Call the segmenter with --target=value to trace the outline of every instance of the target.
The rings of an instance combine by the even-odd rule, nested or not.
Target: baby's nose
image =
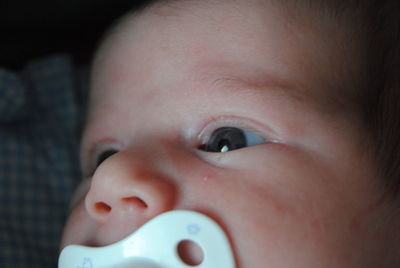
[[[97,169],[92,179],[92,185],[86,197],[85,202],[86,209],[90,217],[96,221],[104,225],[113,221],[120,221],[118,225],[140,225],[159,214],[166,211],[171,210],[174,205],[175,194],[175,190],[171,181],[154,167],[155,165],[151,160],[147,161],[143,155],[134,155],[134,153],[125,151],[117,153],[104,161]]]

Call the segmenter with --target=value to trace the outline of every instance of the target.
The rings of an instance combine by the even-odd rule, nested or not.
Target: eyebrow
[[[268,94],[272,94],[275,98],[289,100],[301,105],[307,106],[312,108],[319,112],[326,114],[331,114],[335,113],[339,110],[343,110],[346,105],[344,99],[337,96],[331,96],[322,92],[314,91],[308,86],[296,81],[291,81],[267,74],[264,74],[259,77],[242,77],[225,75],[211,80],[211,87],[216,88],[225,87],[230,84],[238,85],[240,91],[244,90],[257,93],[265,92]]]
[[[256,91],[265,91],[267,90],[281,96],[285,98],[289,98],[302,103],[306,102],[306,93],[299,89],[294,87],[290,82],[276,77],[270,76],[265,76],[261,79],[233,77],[224,76],[215,79],[211,82],[212,86],[218,87],[220,83],[221,84],[228,84],[233,83],[237,85],[241,86],[247,90]]]

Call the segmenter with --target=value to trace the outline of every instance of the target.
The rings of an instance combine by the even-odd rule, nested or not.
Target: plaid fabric
[[[80,179],[78,160],[78,147],[80,127],[83,117],[83,103],[86,85],[85,72],[77,72],[68,57],[63,55],[57,55],[35,61],[27,65],[25,69],[17,74],[0,68],[0,268],[21,267],[39,268],[57,266],[58,248],[63,225],[67,215],[68,203],[74,188]]]

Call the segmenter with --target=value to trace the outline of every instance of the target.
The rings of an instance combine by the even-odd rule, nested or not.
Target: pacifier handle
[[[123,268],[127,267],[140,268],[214,268],[218,267],[231,268],[235,268],[235,263],[231,247],[228,239],[221,227],[214,221],[205,215],[197,212],[184,210],[177,210],[164,213],[154,218],[145,224],[135,232],[120,241],[105,247],[90,247],[75,245],[70,245],[64,248],[61,253],[59,259],[59,268],[108,268],[115,267]],[[186,264],[181,258],[178,252],[178,245],[183,241],[190,241],[196,244],[202,249],[204,258],[201,263],[195,266]]]

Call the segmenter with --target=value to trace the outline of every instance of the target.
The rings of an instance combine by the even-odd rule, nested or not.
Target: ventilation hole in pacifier
[[[201,264],[203,262],[204,258],[204,253],[201,247],[196,243],[190,240],[183,240],[178,244],[177,249],[178,255],[183,262],[187,265],[192,266],[197,266]]]
[[[102,214],[108,214],[111,210],[112,208],[110,206],[103,202],[98,202],[94,204],[94,209],[97,213]]]

